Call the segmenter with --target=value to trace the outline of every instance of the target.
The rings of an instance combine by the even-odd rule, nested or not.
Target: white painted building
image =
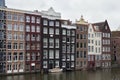
[[[88,32],[88,65],[91,67],[110,67],[111,63],[111,54],[110,50],[111,52],[110,47],[110,31],[107,21],[104,22],[92,24],[89,25]]]

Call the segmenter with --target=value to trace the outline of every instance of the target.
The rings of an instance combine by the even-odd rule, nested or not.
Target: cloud
[[[54,11],[61,12],[62,16],[62,18],[68,19],[72,19],[70,20],[75,21],[75,19],[79,19],[82,14],[84,16],[87,21],[88,19],[88,21],[93,23],[94,22],[105,21],[103,20],[107,19],[112,30],[118,29],[116,28],[120,25],[119,21],[120,17],[119,13],[120,15],[120,4],[119,6],[120,1],[110,0],[6,0],[7,6],[11,8],[21,9],[28,10],[33,10],[37,9],[41,11],[42,10],[47,10],[48,8],[52,6],[52,7],[56,10]]]

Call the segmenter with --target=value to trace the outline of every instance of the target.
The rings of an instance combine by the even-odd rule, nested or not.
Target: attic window
[[[95,29],[98,30],[99,30],[99,26],[95,26]]]
[[[106,31],[108,28],[106,25],[105,27]]]

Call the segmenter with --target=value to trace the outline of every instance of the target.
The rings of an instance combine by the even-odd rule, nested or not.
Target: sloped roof
[[[101,32],[106,31],[110,31],[110,30],[107,20],[106,20],[102,22],[94,23],[92,24],[94,31]],[[97,27],[98,27],[98,29],[94,28]],[[107,25],[107,30],[106,28]]]

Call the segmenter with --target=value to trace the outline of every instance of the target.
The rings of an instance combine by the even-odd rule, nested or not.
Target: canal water
[[[103,70],[89,71],[73,71],[69,72],[55,73],[41,74],[38,73],[34,74],[28,74],[20,75],[6,76],[0,76],[0,80],[120,80],[120,69],[105,69]]]

